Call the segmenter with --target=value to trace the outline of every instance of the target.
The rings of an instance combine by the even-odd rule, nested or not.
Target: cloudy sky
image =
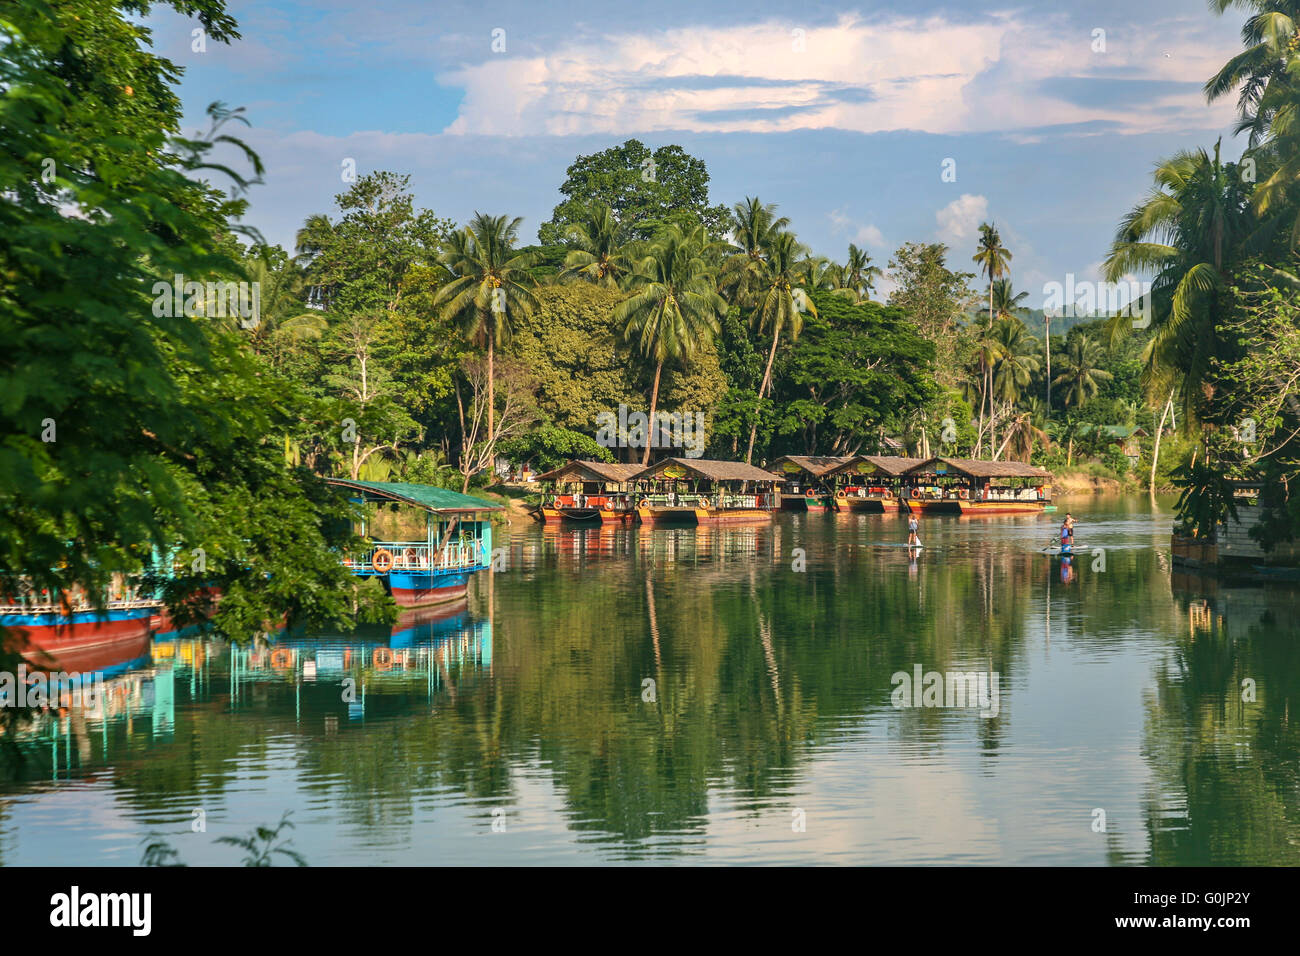
[[[979,221],[995,220],[1014,256],[1012,282],[1039,306],[1045,282],[1095,278],[1119,217],[1145,192],[1154,162],[1181,148],[1212,145],[1222,134],[1225,158],[1239,155],[1244,143],[1231,139],[1232,103],[1206,104],[1200,87],[1239,47],[1240,12],[1216,17],[1201,0],[1104,0],[1084,4],[917,1],[867,4],[665,1],[629,3],[376,0],[232,0],[244,39],[228,47],[212,41],[196,52],[191,23],[168,11],[151,17],[157,48],[187,69],[180,89],[192,129],[214,99],[246,108],[254,127],[244,133],[269,168],[253,195],[250,222],[287,249],[306,215],[333,210],[344,164],[409,173],[419,203],[460,222],[479,211],[523,216],[526,242],[560,199],[558,188],[572,159],[636,137],[652,147],[676,142],[709,165],[712,201],[732,204],[751,194],[776,203],[815,252],[842,260],[849,242],[865,245],[881,267],[903,241],[946,241],[952,265],[967,269]]]

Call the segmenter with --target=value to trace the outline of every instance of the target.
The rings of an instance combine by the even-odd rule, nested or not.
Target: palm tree
[[[995,326],[993,337],[996,347],[997,357],[993,371],[993,394],[1000,400],[1014,404],[1020,400],[1022,389],[1028,385],[1034,373],[1038,372],[1037,344],[1023,323],[1017,317],[1000,318]]]
[[[521,216],[509,221],[506,216],[493,217],[477,212],[469,225],[451,235],[441,260],[453,278],[436,293],[434,304],[441,307],[443,319],[456,321],[471,343],[487,346],[488,421],[487,438],[491,441],[495,433],[494,349],[510,340],[512,313],[528,316],[538,307],[537,297],[523,284],[532,261],[530,255],[513,251]]]
[[[763,204],[757,197],[747,197],[744,202],[735,204],[732,216],[732,255],[723,262],[719,277],[722,288],[730,290],[737,304],[746,306],[762,269],[762,261],[772,240],[789,226],[789,218],[775,216],[776,204]]]
[[[874,280],[883,274],[880,268],[870,264],[872,256],[851,243],[848,248],[848,257],[842,269],[843,287],[853,293],[855,302],[859,302],[869,297],[870,292],[874,291]]]
[[[628,279],[634,293],[616,307],[614,317],[623,327],[625,338],[635,342],[641,353],[656,363],[650,403],[649,428],[642,464],[648,465],[652,447],[651,437],[657,433],[656,420],[658,392],[663,365],[669,360],[690,360],[720,329],[718,318],[726,307],[716,290],[705,260],[705,237],[702,229],[686,231],[677,226],[670,226],[654,239]]]
[[[1097,394],[1101,384],[1111,380],[1113,374],[1098,367],[1102,358],[1100,345],[1085,334],[1078,334],[1068,342],[1062,369],[1053,384],[1065,386],[1064,402],[1067,407],[1079,408]]]
[[[594,203],[585,209],[579,221],[568,226],[568,237],[574,248],[566,256],[561,275],[575,275],[593,283],[610,288],[617,288],[627,271],[627,260],[618,242],[619,224],[609,206],[601,203]]]
[[[995,225],[983,222],[980,227],[980,236],[976,254],[971,258],[989,279],[989,309],[986,333],[991,333],[994,317],[994,281],[1008,274],[1012,255],[1002,244]],[[983,435],[984,407],[987,401],[991,414],[991,364],[983,363],[985,378],[983,389],[983,399],[980,406],[980,422],[976,453],[978,457],[982,445]]]
[[[1226,306],[1221,297],[1233,266],[1262,234],[1248,203],[1248,184],[1243,183],[1234,166],[1221,164],[1217,142],[1212,160],[1204,150],[1183,151],[1158,165],[1154,173],[1155,188],[1123,218],[1104,266],[1104,277],[1114,283],[1131,274],[1154,272],[1150,290],[1151,338],[1144,351],[1149,391],[1162,395],[1181,382],[1186,420],[1192,417],[1193,406],[1218,348],[1217,320]]]
[[[804,309],[816,317],[816,307],[799,285],[807,278],[807,262],[800,259],[807,251],[796,239],[793,233],[782,232],[770,237],[759,263],[761,268],[753,282],[751,297],[753,305],[752,320],[759,330],[771,332],[772,342],[758,396],[761,402],[771,385],[773,363],[781,335],[788,331],[791,340],[796,339],[802,330]],[[757,425],[756,416],[751,428],[745,463],[751,463]]]

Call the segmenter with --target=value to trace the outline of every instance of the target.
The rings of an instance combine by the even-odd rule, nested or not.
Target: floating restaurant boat
[[[637,473],[634,480],[638,489],[637,514],[640,522],[646,525],[768,521],[780,503],[776,485],[785,481],[779,476],[748,464],[727,461],[681,458],[667,458]]]
[[[635,517],[635,490],[631,479],[643,470],[641,465],[578,460],[571,460],[561,467],[537,476],[545,490],[542,502],[536,513],[545,524],[563,521],[579,521],[587,523],[629,521]]]
[[[37,591],[25,579],[11,585],[0,598],[0,624],[8,633],[0,636],[6,649],[21,656],[35,668],[80,673],[106,672],[126,662],[148,656],[152,618],[159,608],[158,600],[143,597],[133,588],[119,581],[111,586],[100,608],[80,588],[62,592]]]
[[[1022,514],[1042,513],[1051,500],[1051,472],[1028,464],[1013,461],[997,462],[939,457],[935,456],[925,460],[905,470],[900,477],[905,493],[903,506],[924,513],[971,515]]]
[[[419,607],[455,600],[466,595],[470,575],[491,566],[491,512],[505,510],[476,498],[433,486],[404,483],[327,479],[329,484],[354,492],[352,501],[388,507],[392,515],[378,511],[374,519],[364,523],[360,533],[366,535],[366,526],[396,523],[397,512],[404,508],[422,513],[425,535],[419,540],[371,540],[364,552],[346,557],[344,563],[357,576],[379,578],[400,607]]]
[[[781,510],[810,513],[821,513],[831,510],[837,510],[836,497],[833,487],[827,480],[828,475],[853,459],[847,456],[797,456],[792,455],[779,458],[769,466],[769,470],[785,477],[789,484],[780,491]]]
[[[825,478],[835,489],[835,496],[839,510],[863,513],[880,513],[897,508],[901,511],[905,506],[899,502],[902,485],[901,475],[909,469],[922,463],[925,459],[894,456],[868,456],[858,455],[847,459],[845,463],[827,472]]]

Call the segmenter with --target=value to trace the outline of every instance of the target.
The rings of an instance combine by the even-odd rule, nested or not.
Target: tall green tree
[[[574,275],[606,288],[616,288],[627,273],[627,257],[619,240],[619,226],[610,207],[602,203],[595,203],[585,209],[580,219],[569,226],[567,237],[573,248],[567,253],[561,275]]]
[[[782,335],[788,335],[791,341],[797,339],[802,328],[804,312],[818,314],[809,290],[800,286],[808,277],[805,247],[799,243],[793,233],[781,232],[769,236],[753,291],[751,320],[758,331],[770,333],[772,341],[758,395],[760,402],[772,384],[772,367]],[[752,425],[746,452],[746,462],[751,463],[758,422],[756,416]]]
[[[475,344],[485,347],[487,356],[488,438],[493,439],[495,421],[495,349],[509,341],[512,315],[516,312],[530,314],[538,305],[526,274],[531,262],[529,255],[514,252],[520,219],[476,213],[471,223],[451,236],[441,260],[452,277],[437,293],[433,304],[441,308],[443,317],[457,322],[466,336]]]
[[[640,141],[632,138],[622,144],[588,156],[579,156],[568,169],[560,191],[566,199],[554,208],[552,218],[538,229],[542,244],[567,242],[569,225],[583,221],[586,209],[594,204],[608,205],[619,228],[617,243],[649,239],[663,226],[673,221],[687,229],[701,223],[716,240],[725,228],[727,212],[725,207],[709,205],[709,173],[705,163],[674,144],[652,150]]]
[[[719,316],[726,307],[714,287],[715,280],[708,268],[704,255],[705,236],[702,229],[687,231],[671,225],[652,241],[647,254],[641,258],[629,280],[632,294],[615,308],[615,321],[623,326],[625,336],[655,367],[649,411],[650,433],[647,437],[642,463],[648,465],[655,433],[660,381],[664,365],[671,360],[689,361],[719,330]]]
[[[1244,181],[1236,164],[1222,164],[1217,143],[1212,157],[1201,149],[1181,152],[1155,167],[1153,190],[1122,219],[1104,265],[1105,279],[1116,283],[1133,274],[1153,274],[1149,296],[1151,338],[1144,353],[1150,393],[1160,395],[1181,386],[1185,423],[1197,420],[1197,395],[1222,344],[1215,330],[1229,306],[1224,294],[1229,270],[1256,247],[1263,233],[1250,206],[1250,184]]]
[[[1060,371],[1054,383],[1065,388],[1063,399],[1067,408],[1079,408],[1096,395],[1102,384],[1111,380],[1112,373],[1101,368],[1103,360],[1101,345],[1084,333],[1070,336],[1061,364]]]

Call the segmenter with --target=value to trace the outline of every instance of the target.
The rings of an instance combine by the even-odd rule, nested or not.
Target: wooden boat
[[[905,470],[900,477],[904,507],[926,514],[948,514],[971,516],[1042,513],[1051,500],[1051,472],[1022,462],[992,462],[935,456],[925,460]]]
[[[785,477],[787,484],[780,492],[780,510],[807,513],[823,513],[839,509],[833,488],[826,481],[826,476],[849,461],[846,456],[782,456],[769,466],[769,470]]]
[[[893,509],[906,510],[899,502],[901,475],[909,469],[921,463],[923,459],[896,456],[858,455],[852,457],[826,474],[825,479],[834,486],[838,510],[862,513],[882,513]]]
[[[571,460],[562,466],[537,477],[544,487],[542,503],[534,513],[544,523],[555,523],[560,521],[590,523],[631,521],[635,516],[635,493],[630,479],[643,470],[641,465],[577,460]]]
[[[780,503],[776,485],[785,481],[781,477],[744,463],[698,459],[669,458],[652,465],[634,478],[638,490],[637,513],[639,522],[646,525],[725,523],[746,523],[771,520]]]
[[[97,607],[80,591],[53,594],[20,586],[0,599],[0,624],[8,631],[3,638],[6,649],[21,656],[36,669],[86,674],[105,673],[122,668],[127,663],[148,657],[151,631],[150,622],[160,605],[156,600],[140,597],[134,589],[118,585],[102,607]]]
[[[401,527],[399,513],[404,507],[422,516],[426,534],[422,540],[373,539],[362,553],[348,556],[343,562],[358,576],[379,578],[400,607],[418,607],[453,601],[466,596],[470,575],[490,567],[492,551],[490,513],[504,508],[445,489],[418,484],[327,479],[328,483],[352,492],[354,501],[363,506],[381,505],[362,521],[361,535],[366,536],[367,528]]]

